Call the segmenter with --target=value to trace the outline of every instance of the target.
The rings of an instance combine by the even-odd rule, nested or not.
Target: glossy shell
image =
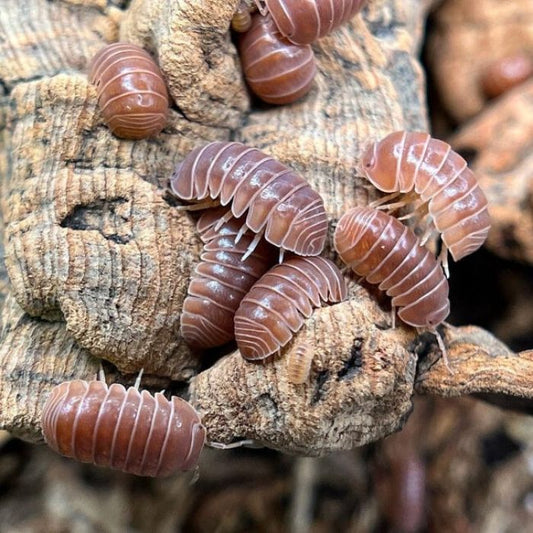
[[[357,274],[373,284],[379,284],[379,289],[385,291],[392,299],[392,305],[398,309],[398,315],[402,321],[413,326],[432,330],[449,315],[448,284],[440,264],[428,250],[422,246],[414,233],[395,218],[381,211],[366,207],[352,208],[341,217],[334,234],[334,246],[342,260]]]
[[[145,391],[140,392],[132,386],[126,390],[122,385],[114,384],[108,387],[104,382],[76,380],[62,383],[53,389],[43,408],[42,421],[43,434],[48,445],[57,452],[82,462],[105,466],[141,476],[160,477],[192,469],[196,465],[205,440],[205,431],[195,410],[184,400],[173,396],[169,402],[160,392],[153,395]]]
[[[291,43],[280,34],[271,18],[255,15],[252,20],[252,28],[240,38],[239,51],[244,77],[252,92],[265,102],[273,104],[286,104],[294,102],[308,93],[312,86],[316,71],[316,65],[313,51],[310,46],[300,46]]]
[[[168,92],[161,71],[151,56],[144,50],[136,45],[125,43],[113,43],[101,49],[92,60],[89,69],[89,80],[96,86],[99,104],[103,118],[115,136],[126,139],[141,139],[153,136],[160,132],[166,124],[169,104]]]
[[[345,282],[339,269],[330,260],[320,257],[311,257],[307,258],[295,257],[275,266],[259,279],[242,301],[235,315],[235,336],[241,355],[250,360],[264,359],[286,345],[303,325],[304,319],[310,317],[314,308],[321,306],[321,302],[340,302],[346,298],[347,291]]]
[[[200,262],[196,268],[188,289],[188,295],[184,302],[181,318],[181,333],[188,345],[197,348],[208,348],[222,345],[234,339],[234,315],[242,299],[253,285],[277,260],[277,250],[265,241],[261,241],[249,256],[242,260],[255,235],[248,231],[236,242],[243,221],[232,219],[221,226],[218,230],[213,229],[227,209],[216,209],[204,213],[198,222],[198,229],[205,243]]]
[[[481,82],[484,93],[490,98],[497,97],[520,84],[524,82],[533,75],[533,58],[524,53],[518,53],[513,55],[503,57],[489,64],[484,71]]]
[[[362,9],[366,0],[265,0],[266,7],[274,20],[278,29],[287,39],[296,44],[309,44],[326,35],[342,24],[349,20]]]
[[[430,137],[427,133],[397,131],[370,146],[362,156],[361,171],[376,188],[384,192],[397,192],[406,193],[414,190],[424,202],[428,202],[428,211],[436,228],[442,235],[442,240],[456,262],[460,259],[480,248],[486,239],[490,228],[490,219],[487,207],[488,202],[474,175],[463,158],[451,149],[450,145],[444,142]]]
[[[236,218],[243,216],[245,226],[257,235],[263,235],[267,241],[284,250],[292,251],[300,255],[319,255],[322,251],[326,240],[328,223],[322,198],[302,177],[278,161],[258,150],[236,142],[214,142],[193,150],[177,167],[170,181],[171,192],[182,200],[197,201],[209,198],[216,199],[224,206],[228,205]]]

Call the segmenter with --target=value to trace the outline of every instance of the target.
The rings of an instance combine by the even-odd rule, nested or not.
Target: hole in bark
[[[323,370],[318,373],[316,380],[316,386],[315,391],[311,400],[311,405],[314,405],[319,402],[324,395],[325,391],[325,387],[324,386],[328,379],[329,375],[329,370]]]
[[[95,230],[99,232],[105,239],[110,240],[118,244],[127,244],[131,239],[131,225],[129,221],[129,207],[120,209],[120,207],[129,202],[126,198],[119,197],[109,200],[103,200],[84,205],[78,205],[61,221],[60,226],[72,229],[78,231]]]
[[[339,371],[337,375],[338,379],[346,379],[351,377],[359,371],[362,366],[362,354],[361,350],[363,342],[363,338],[356,338],[353,343],[351,348],[350,355],[349,359],[344,362],[344,366]]]

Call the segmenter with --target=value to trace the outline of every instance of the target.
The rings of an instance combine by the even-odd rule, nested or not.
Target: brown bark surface
[[[378,304],[376,293],[352,283],[350,301],[318,310],[290,345],[302,340],[314,345],[317,362],[308,384],[296,387],[286,382],[284,355],[263,365],[244,363],[235,352],[193,377],[203,360],[184,345],[179,334],[179,315],[189,276],[199,258],[200,246],[191,215],[178,211],[164,190],[173,167],[192,147],[210,140],[234,137],[257,146],[301,171],[323,196],[333,225],[345,209],[377,196],[357,175],[356,167],[363,144],[397,128],[427,129],[423,76],[415,57],[425,13],[418,1],[375,0],[349,24],[315,45],[319,71],[313,91],[300,103],[282,108],[249,105],[228,27],[236,1],[186,2],[135,0],[123,11],[120,3],[7,1],[4,23],[9,28],[2,73],[6,94],[1,103],[6,151],[3,208],[6,231],[6,262],[15,301],[4,306],[0,386],[0,425],[29,440],[40,440],[38,415],[52,385],[75,376],[91,377],[97,367],[94,356],[111,361],[120,372],[133,373],[143,368],[149,377],[191,382],[191,401],[202,412],[210,440],[228,443],[245,437],[282,450],[316,455],[377,440],[400,427],[410,411],[417,355],[439,360],[427,370],[426,383],[437,372],[445,371],[433,336],[422,344],[414,342],[415,332],[403,325],[391,330],[389,309]],[[92,52],[119,36],[145,46],[159,59],[175,102],[167,128],[153,140],[134,142],[115,140],[101,121],[93,89],[83,73]],[[458,342],[450,349],[450,363],[468,377],[473,368],[461,364],[463,354],[475,351],[485,363],[497,358],[501,369],[515,364],[488,334]],[[503,393],[531,397],[533,393],[509,384]],[[70,33],[62,34],[63,20],[72,21]],[[482,389],[473,384],[468,393],[491,388],[484,381]],[[434,386],[430,392],[446,395],[447,391]],[[28,35],[30,17],[32,42],[27,49]]]

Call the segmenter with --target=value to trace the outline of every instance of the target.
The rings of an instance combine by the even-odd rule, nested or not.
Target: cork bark
[[[262,364],[246,363],[234,352],[210,367],[202,354],[190,352],[179,335],[179,317],[190,274],[199,259],[200,245],[192,215],[177,210],[166,189],[173,167],[193,147],[211,140],[238,139],[257,146],[302,172],[324,198],[332,231],[339,216],[349,207],[366,203],[378,194],[357,175],[356,166],[364,143],[397,128],[427,129],[424,78],[416,58],[427,4],[416,1],[375,0],[349,24],[314,45],[319,70],[313,91],[299,103],[275,109],[248,98],[228,26],[236,1],[186,2],[135,0],[131,2],[12,0],[5,2],[4,20],[7,38],[0,49],[2,86],[1,117],[5,150],[1,163],[5,171],[2,187],[6,262],[12,291],[3,308],[0,390],[0,425],[28,440],[40,441],[40,410],[53,384],[75,377],[93,378],[102,357],[124,373],[133,373],[143,368],[149,379],[175,380],[180,388],[202,414],[210,442],[228,443],[247,438],[287,452],[317,455],[374,441],[398,429],[410,413],[417,360],[432,361],[425,380],[445,369],[433,336],[417,338],[414,329],[399,325],[393,329],[387,298],[350,280],[350,301],[317,310],[282,354]],[[143,45],[159,60],[174,101],[167,127],[154,139],[134,142],[115,139],[103,124],[96,103],[95,89],[88,84],[85,72],[90,57],[101,45],[120,38]],[[314,346],[315,362],[308,384],[295,387],[287,381],[284,355],[302,341]],[[475,343],[458,341],[449,355],[452,369],[466,350],[475,350],[484,361],[497,359],[504,368],[508,360],[480,337]],[[532,395],[508,381],[505,393]],[[426,387],[431,393],[445,394],[447,390]],[[465,376],[471,370],[458,364]]]

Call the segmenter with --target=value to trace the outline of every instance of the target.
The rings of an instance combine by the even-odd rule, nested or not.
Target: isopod
[[[222,345],[234,339],[234,315],[242,299],[252,286],[276,261],[276,249],[263,240],[245,260],[241,260],[253,238],[252,232],[247,232],[236,242],[242,222],[234,218],[224,224],[215,232],[214,227],[226,210],[221,208],[208,211],[200,217],[197,227],[205,243],[200,262],[196,268],[188,289],[188,295],[184,301],[181,319],[181,333],[186,343],[195,348],[208,348]]]
[[[75,380],[62,383],[53,389],[43,408],[42,419],[42,431],[47,444],[58,453],[82,462],[104,466],[141,476],[167,476],[180,471],[186,471],[195,467],[205,440],[205,430],[197,413],[189,403],[177,396],[168,400],[160,393],[153,395],[146,391],[139,392],[136,387],[125,388],[119,384],[109,386],[103,381],[91,381]]]
[[[528,55],[524,53],[516,53],[516,54],[503,57],[489,64],[486,68],[481,78],[481,84],[484,92],[490,98],[497,97],[533,76],[533,59]]]
[[[236,218],[243,216],[242,234],[249,229],[256,235],[249,245],[247,253],[243,255],[243,260],[254,250],[263,235],[267,241],[280,248],[280,256],[286,250],[305,256],[321,254],[326,240],[328,223],[323,201],[320,195],[310,187],[307,181],[286,166],[255,148],[236,142],[212,142],[189,153],[176,168],[170,180],[171,192],[179,198],[188,201],[198,201],[210,198],[223,206],[231,204],[227,215],[221,218],[216,229],[232,216]]]
[[[127,139],[142,139],[155,135],[161,131],[166,123],[169,104],[168,92],[160,69],[148,52],[136,45],[121,42],[108,45],[100,50],[92,60],[89,69],[89,80],[96,86],[99,105],[103,118],[114,135]]]
[[[379,288],[392,298],[392,308],[398,308],[398,315],[403,322],[418,328],[426,328],[434,333],[437,325],[443,322],[449,313],[448,284],[440,264],[435,258],[420,242],[412,230],[390,215],[369,207],[357,207],[349,210],[340,219],[334,234],[334,246],[343,262],[357,274],[372,284],[379,284]]]
[[[316,65],[313,51],[309,45],[302,46],[291,43],[280,34],[270,16],[263,17],[256,14],[252,19],[251,29],[241,37],[239,44],[239,51],[244,77],[252,92],[265,102],[273,104],[286,104],[294,102],[308,93],[312,86],[316,71]]]
[[[447,273],[447,250],[456,261],[477,250],[484,243],[490,228],[490,219],[487,207],[487,200],[477,181],[476,177],[468,167],[466,161],[445,142],[430,137],[427,133],[398,131],[390,134],[380,141],[369,146],[362,157],[361,170],[370,182],[382,192],[397,193],[389,197],[414,191],[421,199],[420,207],[426,207],[431,218],[429,229],[433,226],[441,233],[443,244],[440,258]],[[390,208],[406,205],[411,197],[407,196],[402,201],[384,206]]]
[[[366,0],[266,0],[260,1],[256,0],[261,13],[269,12],[274,20],[279,30],[287,39],[296,44],[309,44],[326,35],[345,22],[349,20],[362,9]],[[266,10],[261,5],[266,4]]]
[[[347,293],[346,283],[341,273],[334,263],[322,257],[293,257],[271,269],[258,280],[243,299],[235,315],[235,336],[241,355],[248,360],[264,359],[287,344],[304,323],[304,318],[309,318],[316,307],[320,307],[321,301],[333,303],[345,300]]]
[[[250,8],[245,0],[241,0],[232,18],[231,22],[231,26],[234,31],[239,33],[243,33],[249,30],[252,24],[252,20]]]
[[[294,384],[302,384],[306,382],[310,373],[314,355],[314,350],[312,346],[307,343],[299,343],[294,349],[289,352],[287,359],[287,372],[289,381]]]

